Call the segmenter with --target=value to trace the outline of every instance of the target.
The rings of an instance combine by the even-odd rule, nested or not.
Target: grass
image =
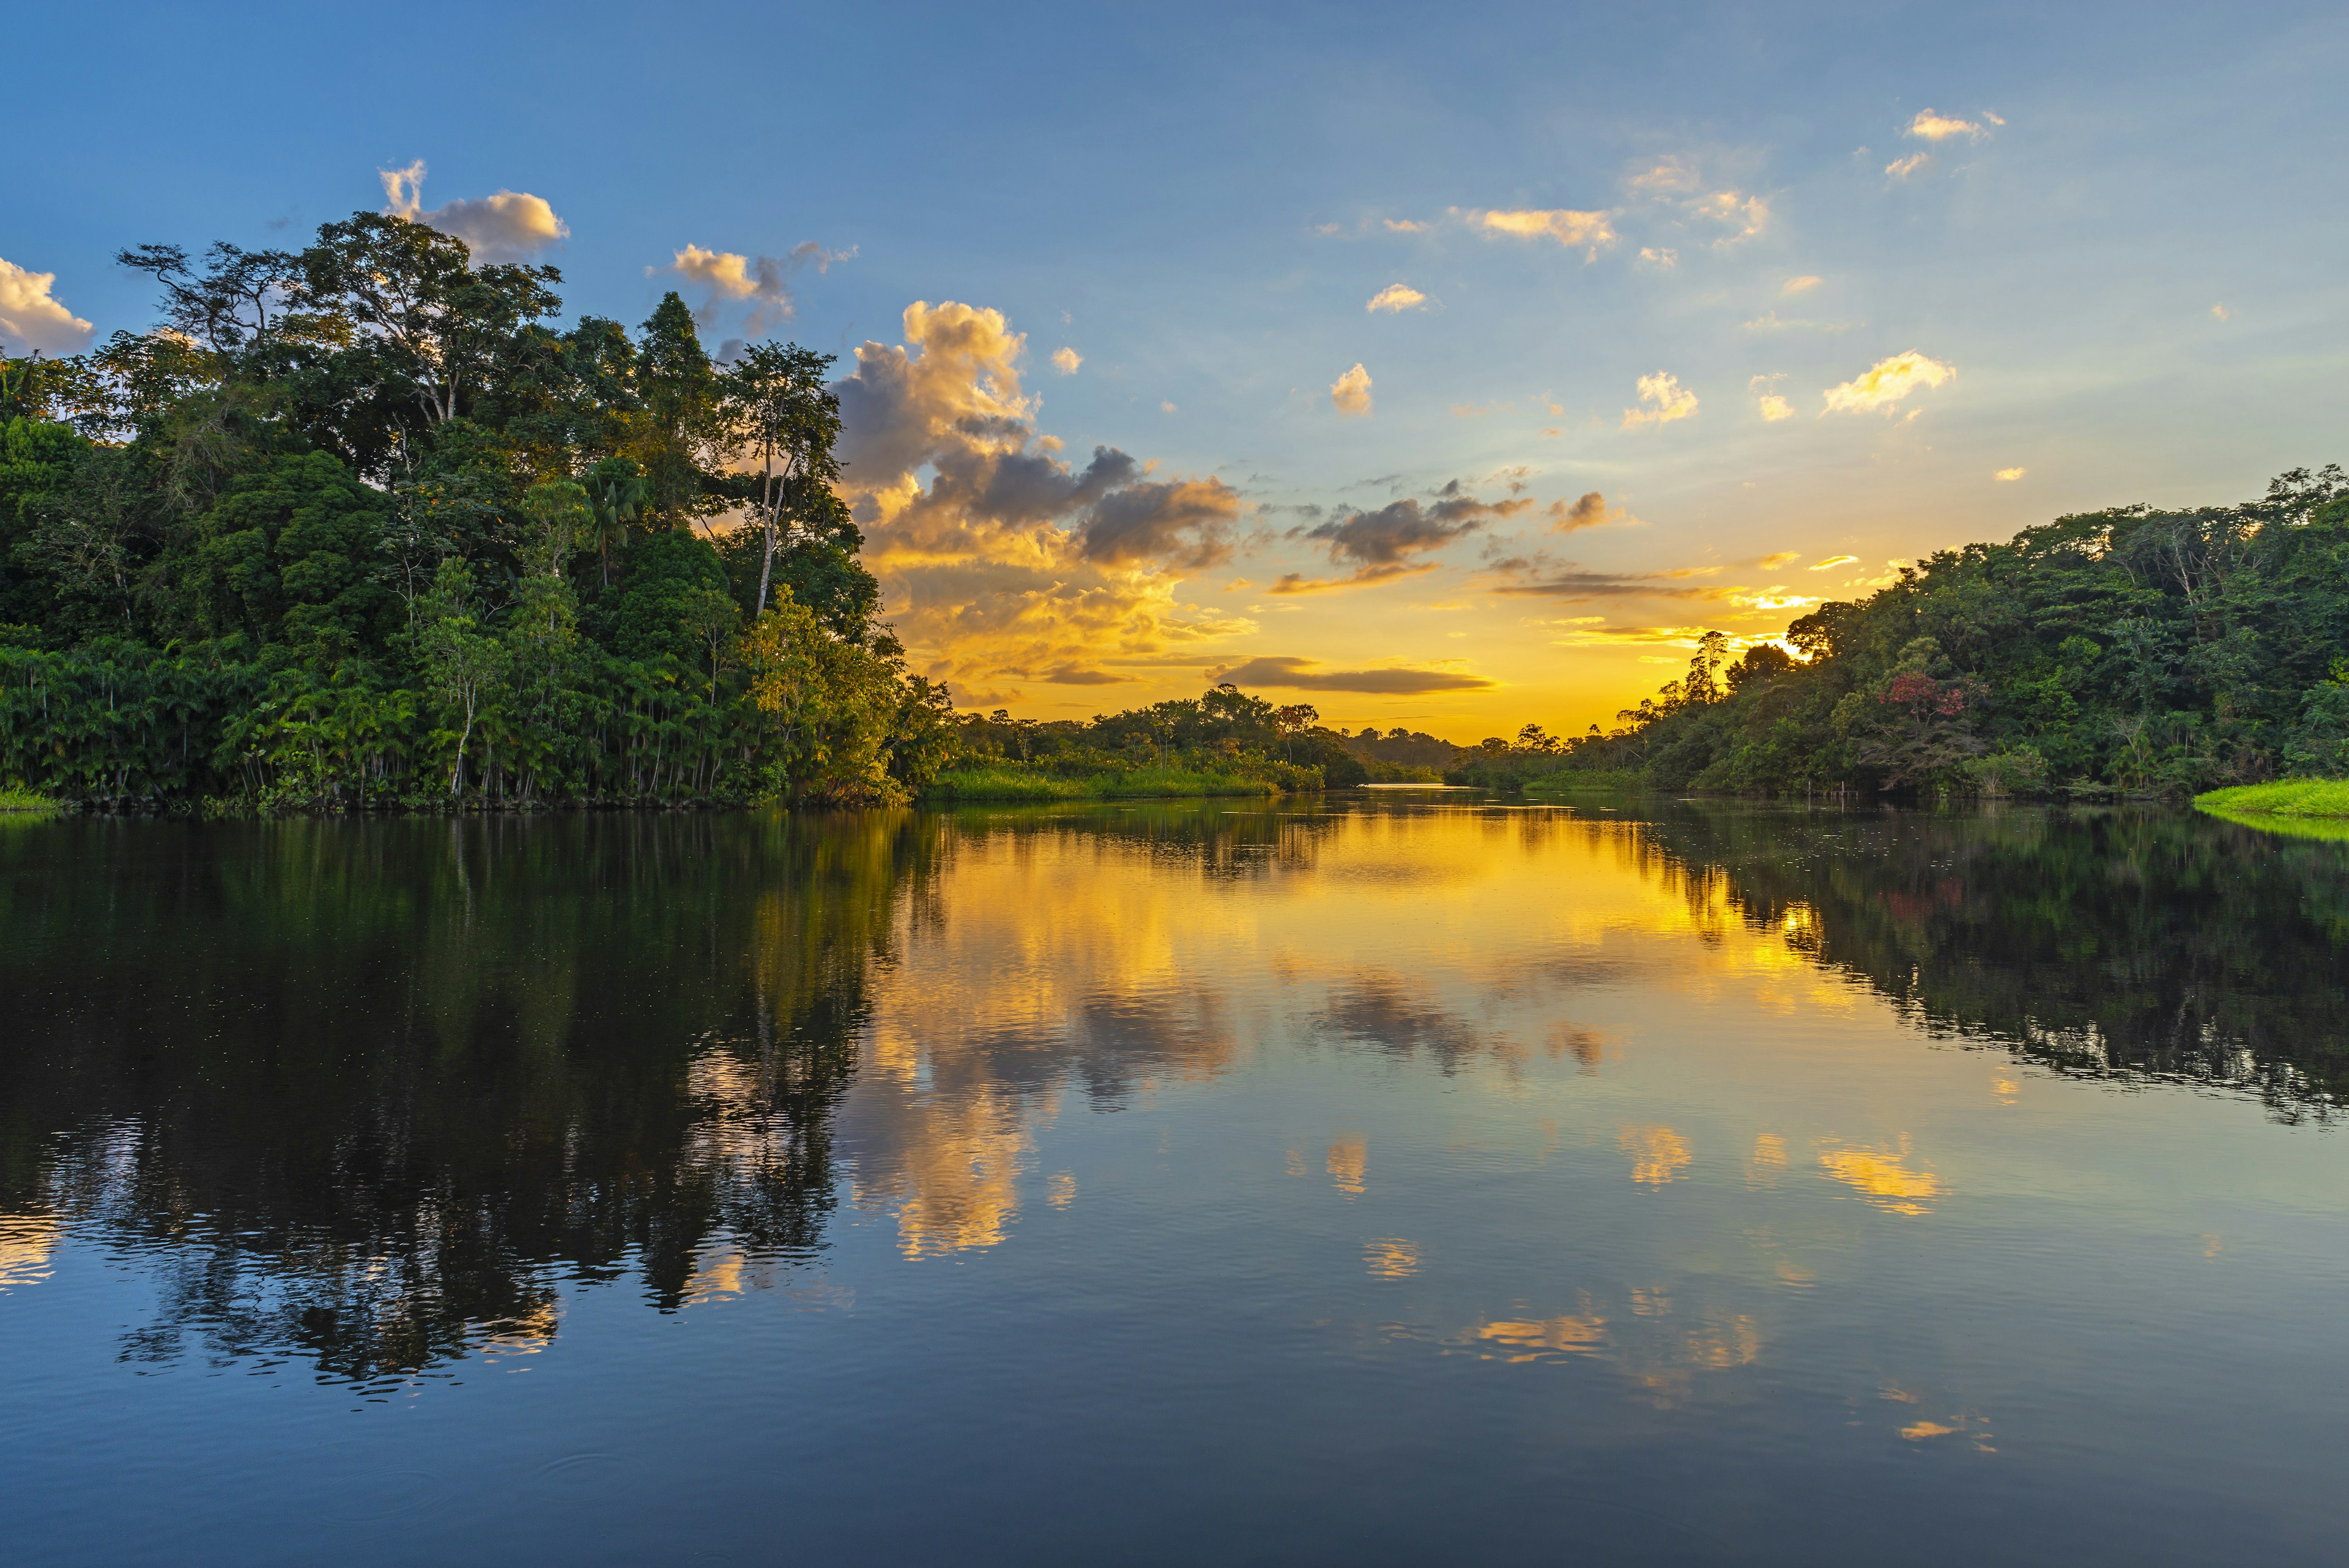
[[[2349,818],[2349,780],[2292,779],[2266,784],[2221,788],[2196,796],[2195,805],[2203,810],[2237,815],[2256,815],[2302,818]]]
[[[2236,786],[2208,792],[2194,798],[2195,806],[2209,815],[2244,826],[2299,836],[2339,841],[2349,840],[2349,780],[2293,779],[2261,784]]]
[[[923,794],[924,800],[1013,803],[1226,796],[1264,796],[1280,793],[1276,785],[1257,778],[1173,768],[1144,768],[1130,772],[1070,778],[1049,775],[1019,768],[1000,766],[944,771]]]
[[[59,803],[54,799],[28,789],[16,786],[0,786],[0,813],[45,813],[57,810]]]
[[[1527,781],[1522,786],[1523,794],[1535,796],[1585,793],[1618,793],[1645,790],[1638,774],[1628,771],[1562,769]]]

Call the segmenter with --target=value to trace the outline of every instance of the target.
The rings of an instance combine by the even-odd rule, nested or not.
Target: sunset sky
[[[1578,732],[1677,672],[1698,629],[1764,638],[1824,597],[1852,597],[1919,555],[2102,505],[2240,500],[2282,469],[2348,458],[2349,292],[2341,171],[2349,154],[2349,15],[2337,5],[1639,5],[953,7],[419,5],[390,10],[250,5],[235,26],[177,5],[48,6],[10,21],[12,154],[0,168],[0,342],[62,353],[150,319],[146,289],[109,258],[132,243],[298,244],[318,223],[387,205],[459,233],[487,253],[559,265],[567,309],[639,322],[672,286],[703,312],[709,346],[771,334],[838,354],[851,491],[915,667],[949,679],[961,704],[1063,718],[1196,691],[1222,676],[1345,724],[1407,725],[1465,742],[1531,721]]]

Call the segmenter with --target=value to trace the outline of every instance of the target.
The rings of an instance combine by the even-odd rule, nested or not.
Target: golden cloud
[[[1791,296],[1818,286],[1824,280],[1817,275],[1804,275],[1786,278],[1782,285],[1782,295]]]
[[[1820,560],[1806,569],[1816,572],[1857,563],[1858,557],[1847,555],[1839,555]]]
[[[1365,311],[1371,313],[1381,312],[1397,313],[1409,309],[1416,309],[1424,307],[1427,297],[1423,293],[1402,283],[1393,283],[1382,289],[1366,303]]]
[[[1890,179],[1905,181],[1933,161],[1929,152],[1919,151],[1895,161],[1886,166],[1885,172]]]
[[[1654,405],[1647,409],[1632,408],[1625,410],[1621,428],[1628,430],[1648,425],[1661,425],[1694,415],[1699,406],[1696,394],[1680,386],[1674,375],[1661,370],[1638,379],[1636,385],[1640,402]]]
[[[76,317],[54,296],[55,273],[34,273],[0,258],[0,339],[24,351],[74,352],[87,346],[94,332],[92,322]]]
[[[1612,214],[1606,211],[1551,210],[1470,210],[1462,214],[1466,222],[1488,234],[1533,239],[1549,237],[1567,249],[1583,248],[1588,260],[1594,260],[1599,251],[1617,244],[1619,237],[1609,223]]]
[[[1242,508],[1239,495],[1216,477],[1161,480],[1124,452],[1099,446],[1081,468],[1057,456],[1058,443],[1034,429],[1035,401],[1023,391],[1019,366],[1026,343],[998,310],[916,301],[904,311],[904,344],[865,343],[856,350],[856,370],[835,385],[843,412],[843,490],[868,537],[864,558],[884,583],[885,612],[917,662],[932,676],[997,687],[1007,680],[1097,681],[1103,659],[1152,657],[1254,629],[1254,622],[1175,604],[1174,595],[1186,575],[1226,560]]]
[[[1936,142],[1960,137],[1978,141],[1991,133],[1981,123],[1959,118],[1940,116],[1929,107],[1917,114],[1903,132],[1908,136]]]
[[[487,198],[457,200],[428,212],[421,207],[420,190],[428,167],[421,159],[404,168],[378,171],[387,198],[386,213],[426,224],[465,242],[476,262],[495,264],[520,261],[568,238],[570,232],[545,200],[532,193],[501,190]]]
[[[1776,422],[1795,418],[1795,410],[1786,398],[1776,394],[1766,394],[1757,400],[1757,409],[1763,420],[1769,422]]]
[[[1330,389],[1332,404],[1340,417],[1367,417],[1372,412],[1372,380],[1362,363],[1358,362],[1333,383]]]
[[[1082,363],[1082,356],[1071,348],[1064,346],[1054,351],[1050,357],[1050,362],[1059,372],[1065,375],[1076,374]]]
[[[1883,359],[1854,379],[1826,390],[1823,412],[1886,410],[1889,414],[1895,406],[1919,388],[1937,388],[1956,377],[1955,368],[1911,350]]]

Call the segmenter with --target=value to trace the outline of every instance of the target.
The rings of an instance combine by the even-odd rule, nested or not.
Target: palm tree
[[[586,535],[598,551],[602,587],[609,587],[609,554],[613,547],[626,545],[628,526],[637,517],[648,493],[648,483],[631,461],[622,457],[600,461],[585,481],[590,516]]]

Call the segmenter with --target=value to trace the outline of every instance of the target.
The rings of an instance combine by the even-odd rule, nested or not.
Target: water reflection
[[[2253,1086],[2286,1118],[2324,1114],[2343,1083],[2349,856],[2177,814],[1833,815],[1678,808],[1648,821],[1386,804],[701,818],[613,816],[493,823],[214,826],[65,821],[0,838],[0,917],[19,938],[0,961],[13,1025],[0,1071],[0,1293],[38,1288],[65,1228],[82,1228],[158,1281],[159,1308],[121,1346],[134,1361],[300,1359],[330,1377],[365,1382],[542,1350],[562,1335],[567,1285],[632,1281],[663,1311],[785,1289],[844,1301],[800,1272],[853,1220],[887,1226],[900,1257],[919,1265],[1004,1248],[1030,1204],[1068,1211],[1084,1203],[1074,1171],[1040,1169],[1040,1139],[1062,1118],[1119,1112],[1293,1053],[1328,1053],[1437,1084],[1485,1072],[1509,1085],[1537,1065],[1605,1082],[1615,1035],[1577,1017],[1605,995],[1706,992],[1732,971],[1754,1012],[1819,1016],[1863,1005],[1855,979],[1928,1025],[2072,1072],[2161,1074]],[[1702,1376],[1754,1364],[1764,1331],[1751,1313],[1677,1302],[1663,1285],[1485,1313],[1405,1335],[1506,1363],[1600,1357],[1667,1405]],[[1612,1123],[1613,1180],[1664,1205],[1714,1163],[1755,1193],[1809,1179],[1897,1221],[1931,1217],[1952,1186],[1906,1132],[1717,1135],[1651,1112]],[[1273,1145],[1276,1165],[1365,1213],[1398,1179],[1363,1126],[1335,1125]],[[1361,1237],[1348,1271],[1398,1288],[1439,1273],[1429,1235]],[[1766,1244],[1775,1281],[1800,1292],[1816,1273]],[[1976,1433],[1978,1418],[1944,1413],[1902,1435]]]
[[[1640,831],[1697,909],[1733,914],[1814,964],[1857,976],[1935,1032],[2001,1044],[2061,1071],[2112,1077],[2167,1077],[2256,1089],[2286,1119],[2327,1113],[2349,1082],[2349,855],[2338,845],[2267,836],[2183,811],[2017,809],[1948,815],[1878,810],[1819,813],[1679,805]]]

